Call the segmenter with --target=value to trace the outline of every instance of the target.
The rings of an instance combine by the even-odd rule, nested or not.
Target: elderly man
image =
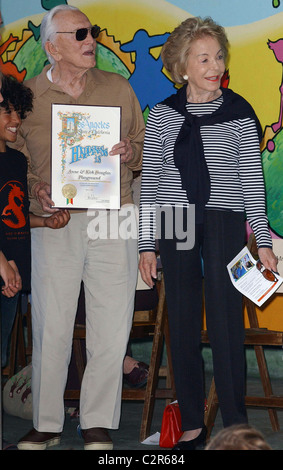
[[[32,256],[33,368],[32,379],[33,407],[33,429],[19,441],[18,448],[25,450],[42,449],[59,443],[64,421],[64,406],[63,397],[67,376],[72,344],[72,335],[81,281],[84,281],[86,304],[87,354],[87,364],[82,383],[80,403],[80,422],[86,450],[111,450],[113,445],[107,430],[119,428],[122,381],[122,366],[132,321],[137,273],[137,237],[100,238],[88,236],[88,226],[91,220],[86,211],[72,211],[70,222],[64,229],[48,234],[39,228],[32,232]],[[121,159],[121,205],[133,204],[131,191],[132,171],[140,169],[144,134],[144,121],[138,101],[128,81],[119,75],[101,71],[95,68],[95,56],[97,27],[93,27],[86,15],[76,8],[66,5],[59,5],[48,12],[43,19],[41,27],[41,40],[51,65],[45,67],[40,75],[26,82],[34,93],[34,111],[23,124],[16,146],[26,154],[30,164],[29,186],[31,195],[31,211],[37,214],[49,213],[55,210],[50,195],[50,167],[51,103],[90,105],[117,106],[122,107],[121,141],[113,146],[111,153]]]

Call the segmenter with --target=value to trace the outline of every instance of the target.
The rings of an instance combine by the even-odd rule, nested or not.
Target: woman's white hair
[[[55,15],[59,12],[62,11],[81,11],[76,7],[69,5],[62,4],[55,7],[48,12],[43,18],[41,24],[40,31],[42,48],[46,52],[45,46],[46,42],[50,40],[51,36],[55,32],[55,25],[53,20]],[[46,53],[49,61],[52,64],[54,64],[54,60],[50,55]]]

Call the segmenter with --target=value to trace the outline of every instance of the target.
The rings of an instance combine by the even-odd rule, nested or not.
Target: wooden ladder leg
[[[11,334],[10,345],[10,352],[9,363],[3,371],[3,375],[8,375],[8,378],[11,378],[17,371],[17,364],[21,369],[26,365],[25,348],[23,326],[23,321],[21,307],[21,297],[19,296],[17,305],[17,309]]]
[[[255,345],[254,348],[258,365],[259,370],[265,396],[267,397],[273,395],[273,393],[269,374],[263,348],[261,345]],[[252,328],[259,328],[259,324],[254,303],[249,299],[244,297],[244,302],[246,306],[248,316],[251,329]],[[268,408],[268,411],[272,427],[274,431],[278,431],[280,429],[277,411],[272,408]]]
[[[83,358],[81,340],[74,337],[73,342],[73,348],[75,360],[76,367],[77,369],[78,377],[80,385],[81,385],[85,368],[84,360]]]
[[[21,369],[27,366],[26,350],[25,343],[24,332],[23,321],[23,317],[21,308],[19,306],[19,311],[18,316],[19,314],[18,323],[18,327],[17,348],[17,364],[19,369]]]
[[[264,353],[263,346],[254,346],[256,356],[262,384],[264,393],[266,397],[272,396],[273,392],[269,374]],[[268,411],[273,431],[279,431],[280,427],[278,417],[277,411],[272,408],[268,408]]]
[[[167,371],[166,382],[166,387],[170,390],[172,395],[170,398],[166,399],[166,405],[167,405],[173,401],[171,400],[176,400],[176,393],[174,377],[172,361],[170,342],[170,336],[168,318],[167,313],[167,309],[164,321],[164,336],[166,348],[167,361],[167,365],[166,367]]]
[[[27,311],[25,315],[26,319],[27,335],[26,354],[27,359],[27,363],[29,363],[31,362],[32,354],[32,327],[31,310],[31,306],[30,302],[28,302],[27,309]]]
[[[8,378],[11,378],[16,372],[16,367],[17,349],[18,327],[19,329],[19,314],[18,310],[17,310],[12,331],[11,333],[10,348],[10,355],[8,369]]]
[[[212,379],[208,397],[207,402],[207,410],[205,413],[205,424],[207,428],[207,440],[210,437],[215,421],[219,405],[218,402],[215,384],[214,377]]]
[[[157,386],[160,363],[163,343],[164,314],[165,298],[165,293],[164,282],[162,279],[159,296],[159,300],[154,331],[152,350],[149,367],[149,371],[146,389],[145,392],[144,402],[141,425],[140,432],[140,443],[149,436],[152,419],[155,400],[155,394]]]

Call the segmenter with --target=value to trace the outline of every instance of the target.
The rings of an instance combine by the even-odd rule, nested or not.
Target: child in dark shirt
[[[58,211],[49,217],[40,217],[29,213],[29,206],[27,184],[27,160],[23,153],[11,148],[6,144],[15,142],[21,122],[32,109],[33,96],[30,89],[12,77],[2,76],[2,84],[1,93],[4,99],[0,104],[0,228],[0,276],[2,280],[0,303],[1,316],[2,356],[2,368],[6,361],[8,341],[16,313],[19,291],[30,291],[31,255],[30,227],[38,227],[43,226],[55,229],[63,227],[68,223],[70,216],[68,211]]]

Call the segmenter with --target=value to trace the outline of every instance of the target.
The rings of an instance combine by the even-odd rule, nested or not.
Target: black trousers
[[[196,225],[194,247],[189,250],[177,250],[176,239],[166,239],[162,229],[159,244],[161,259],[163,268],[169,319],[171,350],[176,388],[182,419],[182,427],[183,431],[203,427],[205,398],[201,346],[203,284],[207,327],[213,356],[214,377],[224,426],[247,422],[245,403],[245,375],[244,330],[242,308],[242,296],[231,283],[226,266],[243,247],[245,242],[245,231],[244,214],[227,211],[206,210],[203,224]]]

